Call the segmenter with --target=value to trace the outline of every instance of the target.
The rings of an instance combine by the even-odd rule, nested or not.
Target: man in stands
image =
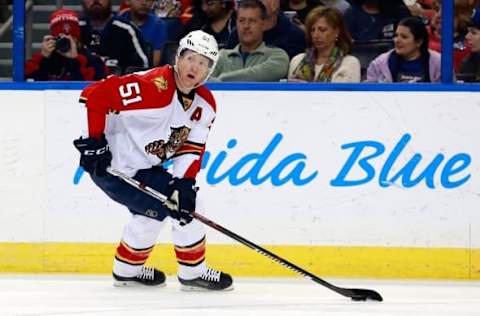
[[[291,58],[300,53],[304,52],[306,46],[305,41],[305,35],[303,31],[289,20],[280,10],[280,0],[261,0],[265,6],[267,11],[267,17],[265,21],[264,38],[264,42],[268,45],[279,47],[286,51],[290,59]],[[239,43],[238,35],[235,29],[230,35],[230,37],[227,48],[232,48]]]
[[[235,19],[234,0],[202,0],[201,2],[200,11],[197,11],[189,22],[185,27],[185,32],[187,33],[192,30],[200,29],[214,36],[221,49],[226,46],[228,42],[229,34],[235,26]]]
[[[220,51],[220,55],[218,63],[212,75],[212,81],[276,81],[285,78],[288,70],[289,60],[288,56],[285,51],[277,47],[267,47],[263,40],[263,31],[267,14],[266,8],[260,0],[243,0],[238,4],[237,17],[237,30],[240,43],[236,45],[234,49],[224,49]]]
[[[126,0],[126,4],[130,7],[121,15],[135,24],[140,29],[145,40],[149,45],[153,51],[153,66],[158,66],[160,62],[162,46],[167,39],[167,24],[159,17],[150,12],[153,4],[153,0]]]
[[[133,23],[113,13],[111,0],[83,0],[82,3],[84,14],[80,21],[82,41],[91,51],[104,58],[106,64],[113,73],[121,74],[140,69],[148,69],[151,65],[151,55],[145,42],[141,32]]]

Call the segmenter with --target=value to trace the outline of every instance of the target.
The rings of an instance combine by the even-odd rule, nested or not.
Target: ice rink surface
[[[296,315],[322,315],[347,316],[371,315],[394,316],[400,315],[417,316],[439,316],[452,315],[459,316],[480,315],[480,282],[408,281],[324,279],[338,286],[352,288],[366,288],[378,291],[384,297],[384,302],[354,302],[311,281],[299,278],[285,279],[235,278],[235,290],[227,292],[181,292],[175,278],[168,278],[166,288],[113,288],[110,276],[60,275],[0,275],[0,316],[23,315],[97,315],[101,316],[192,315],[238,316],[253,315],[269,316]]]

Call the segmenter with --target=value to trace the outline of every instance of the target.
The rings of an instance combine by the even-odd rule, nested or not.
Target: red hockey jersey
[[[109,144],[112,155],[112,167],[131,176],[141,169],[147,169],[160,164],[169,159],[173,159],[173,176],[194,178],[200,169],[202,156],[204,152],[208,134],[215,117],[216,111],[215,101],[210,91],[202,86],[197,88],[192,102],[180,102],[176,88],[173,68],[169,66],[163,66],[145,72],[128,75],[122,77],[112,76],[92,84],[84,89],[80,97],[80,102],[86,104],[88,136],[100,138],[103,132]]]

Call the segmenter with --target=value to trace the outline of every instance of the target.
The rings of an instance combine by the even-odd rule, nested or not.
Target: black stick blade
[[[381,295],[377,292],[372,290],[364,289],[344,289],[347,291],[341,294],[351,297],[352,300],[357,301],[364,301],[368,300],[377,301],[383,301],[383,299]]]

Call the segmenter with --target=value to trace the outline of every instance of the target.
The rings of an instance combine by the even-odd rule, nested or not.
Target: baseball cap
[[[53,12],[50,19],[50,28],[52,36],[58,36],[61,32],[67,35],[71,35],[76,38],[80,38],[80,34],[79,19],[77,14],[75,11],[68,9],[60,9]]]

